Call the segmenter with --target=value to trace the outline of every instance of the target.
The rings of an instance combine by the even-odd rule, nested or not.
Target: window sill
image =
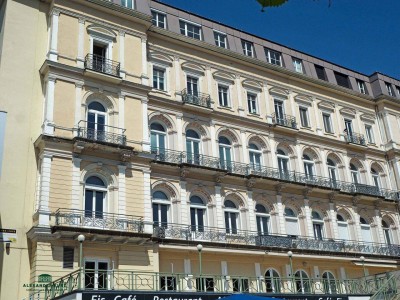
[[[300,130],[301,129],[309,131],[313,131],[312,127],[308,126],[300,126]]]
[[[216,108],[223,110],[225,110],[233,112],[235,111],[233,110],[232,107],[219,106]]]
[[[152,93],[164,95],[170,97],[171,97],[171,94],[168,92],[164,90],[160,90],[155,88],[152,88]]]
[[[336,137],[334,132],[324,132],[324,135],[335,137]]]
[[[247,116],[261,119],[263,118],[259,115],[261,114],[253,113],[248,112],[247,115]]]

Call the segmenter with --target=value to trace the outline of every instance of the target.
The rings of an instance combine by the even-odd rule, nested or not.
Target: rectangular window
[[[300,73],[304,73],[303,70],[302,60],[295,58],[293,58],[293,65],[296,72]]]
[[[154,67],[153,70],[153,88],[160,90],[165,90],[165,70],[160,68]]]
[[[385,82],[386,90],[387,88],[388,95],[394,97],[394,94],[392,86],[390,83]]]
[[[368,142],[368,143],[373,144],[376,142],[374,140],[373,129],[371,125],[365,125],[365,129],[366,135]]]
[[[198,84],[198,78],[190,76],[187,76],[187,93],[194,96],[198,96],[199,95]]]
[[[326,133],[333,133],[332,125],[331,120],[331,115],[327,113],[323,113],[323,118],[324,128]]]
[[[161,28],[166,29],[166,15],[162,13],[156,11],[152,11],[152,23],[153,25]]]
[[[74,268],[73,267],[74,257],[74,248],[72,247],[63,247],[63,268],[70,269]]]
[[[249,280],[246,278],[232,278],[233,290],[233,292],[249,292]]]
[[[121,0],[121,5],[128,8],[132,9],[134,8],[133,5],[133,0]]]
[[[334,72],[335,77],[338,85],[343,87],[350,88],[351,88],[348,76],[344,74],[338,72]]]
[[[400,87],[398,86],[396,86],[396,88],[397,96],[400,97]]]
[[[196,39],[201,40],[201,27],[184,21],[180,20],[180,33],[188,37]]]
[[[248,41],[242,40],[241,43],[242,41],[242,46],[244,55],[252,57],[254,57],[254,50],[253,43],[252,43]]]
[[[247,93],[248,109],[249,113],[252,114],[258,114],[257,105],[257,95],[251,93]]]
[[[300,107],[299,109],[301,124],[301,126],[306,127],[310,127],[308,117],[308,109],[305,107]]]
[[[229,88],[226,86],[222,85],[218,85],[218,89],[219,105],[222,107],[229,107]]]
[[[327,81],[327,77],[326,74],[324,67],[318,65],[314,65],[315,67],[315,69],[318,79],[322,80]]]
[[[360,93],[364,94],[368,94],[367,91],[365,84],[365,82],[360,80],[357,80],[357,82],[358,88]]]
[[[216,46],[224,48],[227,48],[227,38],[225,34],[218,32],[214,31],[214,37]]]
[[[214,280],[211,276],[210,278],[196,278],[196,283],[197,291],[200,292],[214,292]]]
[[[265,52],[266,56],[268,62],[275,65],[282,66],[281,57],[281,53],[267,48],[265,48]]]
[[[176,277],[172,276],[160,276],[160,288],[161,290],[174,291],[176,290]]]

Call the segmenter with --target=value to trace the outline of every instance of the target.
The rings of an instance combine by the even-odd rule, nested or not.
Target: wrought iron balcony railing
[[[126,131],[126,129],[103,125],[104,124],[95,123],[81,120],[78,124],[77,137],[83,138],[94,141],[103,142],[122,145],[126,145],[126,135],[122,134]]]
[[[85,58],[85,62],[84,65],[85,69],[88,69],[93,71],[102,73],[118,77],[120,76],[120,63],[112,60],[107,59],[104,57],[99,55],[93,54],[87,54]]]
[[[110,230],[123,231],[137,233],[143,233],[144,229],[144,223],[143,218],[135,216],[109,213],[69,209],[58,209],[55,213],[55,225],[60,226],[86,228],[93,228],[105,230]]]
[[[364,146],[366,145],[366,141],[364,136],[363,134],[355,133],[348,133],[345,135],[345,139],[347,143],[355,144]]]
[[[203,107],[207,108],[211,108],[211,99],[210,95],[203,93],[196,92],[198,93],[189,92],[186,88],[181,92],[183,104],[184,103],[188,103],[194,105]]]
[[[275,234],[262,234],[258,232],[243,230],[236,228],[221,228],[168,223],[161,226],[155,226],[153,229],[153,237],[163,239],[176,239],[188,241],[197,241],[226,244],[238,244],[271,248],[308,250],[312,251],[336,253],[370,254],[396,257],[400,255],[400,245],[390,245],[377,243],[335,239],[316,239],[313,237],[295,236]]]
[[[297,125],[296,118],[293,116],[288,115],[284,114],[279,114],[273,113],[272,116],[272,121],[274,125],[278,125],[295,129],[297,129]]]
[[[161,162],[176,164],[187,164],[207,168],[211,168],[224,171],[228,173],[236,174],[246,176],[257,176],[269,179],[280,180],[303,185],[335,190],[346,193],[355,194],[361,194],[380,197],[390,200],[399,200],[399,191],[384,189],[374,186],[340,181],[325,177],[310,175],[298,172],[248,164],[221,160],[219,158],[203,155],[165,149],[152,148],[152,153],[156,155],[154,160]]]
[[[44,290],[44,300],[50,300],[65,295],[77,290],[84,290],[88,291],[95,290],[99,293],[103,291],[137,291],[141,292],[152,291],[166,291],[185,292],[189,291],[215,293],[225,296],[234,293],[275,294],[296,294],[361,295],[369,296],[389,285],[395,295],[399,289],[397,282],[400,276],[387,273],[360,278],[338,280],[338,279],[300,277],[296,276],[290,277],[255,276],[204,274],[164,273],[130,270],[117,270],[80,269],[45,285]]]

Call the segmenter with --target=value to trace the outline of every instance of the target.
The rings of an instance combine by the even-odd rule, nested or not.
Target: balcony
[[[353,133],[349,134],[349,133],[345,135],[345,141],[350,144],[365,146],[366,146],[366,142],[365,138],[363,134],[355,133]]]
[[[369,277],[339,280],[333,279],[298,277],[246,276],[240,275],[198,274],[145,272],[136,270],[98,270],[80,269],[45,285],[42,298],[46,300],[57,299],[63,299],[63,295],[70,297],[75,292],[80,294],[83,290],[90,298],[90,291],[94,291],[97,299],[104,295],[113,296],[109,299],[120,299],[121,291],[134,292],[152,299],[156,295],[166,295],[162,293],[180,292],[179,297],[184,298],[201,298],[214,299],[225,297],[235,293],[248,293],[263,296],[278,294],[313,295],[315,294],[321,296],[325,294],[333,298],[350,295],[365,296],[370,296],[382,288],[390,285],[395,293],[398,289],[397,281],[400,275],[393,273],[387,273]]]
[[[278,115],[275,113],[273,113],[272,116],[272,122],[274,125],[278,125],[284,127],[297,130],[297,125],[296,118],[293,116],[288,115],[284,114]]]
[[[182,99],[183,104],[189,104],[198,107],[202,108],[211,109],[211,99],[210,95],[202,93],[191,93],[186,90],[188,89],[184,89],[181,93]]]
[[[208,243],[217,244],[251,246],[257,248],[282,250],[282,248],[287,249],[324,253],[347,254],[366,254],[374,255],[396,257],[400,255],[400,245],[391,245],[375,243],[369,243],[356,241],[335,239],[316,239],[312,237],[296,236],[273,234],[262,234],[255,232],[245,230],[221,228],[202,226],[196,226],[180,224],[169,224],[159,227],[154,227],[153,232],[153,237],[159,239],[164,240],[168,239]]]
[[[84,67],[89,70],[105,74],[112,76],[119,77],[120,73],[120,63],[112,60],[107,59],[104,57],[99,55],[93,54],[87,54],[85,58]]]
[[[96,142],[103,143],[113,144],[125,146],[127,141],[125,133],[126,129],[111,126],[107,126],[103,124],[95,123],[81,120],[78,124],[77,138],[80,138]]]
[[[286,170],[282,170],[273,168],[220,160],[219,158],[199,154],[195,154],[165,149],[152,148],[152,152],[155,156],[154,160],[157,162],[177,165],[216,170],[225,172],[228,174],[240,175],[248,178],[257,177],[307,186],[340,192],[350,194],[357,194],[383,198],[389,200],[397,201],[400,199],[398,191],[379,188],[379,187],[340,181],[325,177],[317,176],[312,176],[302,173]]]
[[[137,233],[141,234],[144,233],[144,224],[143,218],[135,216],[116,214],[101,212],[96,212],[71,209],[58,209],[54,214],[55,222],[53,227],[59,230],[67,228],[74,228],[75,232],[81,229],[86,229],[101,231],[113,231],[133,233]]]

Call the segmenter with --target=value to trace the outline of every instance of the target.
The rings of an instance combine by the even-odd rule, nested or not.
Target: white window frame
[[[267,224],[268,232],[266,232],[268,233],[262,232],[262,234],[271,234],[271,215],[268,213],[260,213],[256,212],[256,221],[257,223],[257,217],[263,218],[267,218],[268,220]],[[258,224],[256,223],[256,230]],[[261,226],[260,226],[261,228],[263,227]]]
[[[202,199],[202,201],[204,201],[205,200],[201,197],[197,195],[191,195],[189,198],[189,203],[190,203],[189,208],[189,216],[191,229],[193,225],[191,223],[191,216],[190,212],[191,208],[197,209],[196,210],[196,211],[200,209],[203,211],[203,227],[208,227],[208,220],[207,216],[208,214],[208,210],[207,205],[203,202],[203,204],[205,205],[192,204],[190,201],[190,198],[193,196],[197,196]],[[196,212],[195,217],[195,223],[196,229],[197,231],[199,227],[198,222],[198,216]],[[207,228],[203,228],[204,232],[206,229]]]
[[[300,124],[302,127],[309,128],[311,127],[311,124],[309,116],[309,107],[303,105],[299,105]],[[303,125],[302,109],[303,110],[305,110],[305,120],[307,124],[305,125]]]
[[[151,10],[152,15],[154,12],[156,15],[155,24],[153,24],[153,14],[152,16],[152,24],[157,27],[160,28],[166,29],[167,27],[167,17],[165,13],[154,9],[151,9]],[[164,26],[159,26],[159,16],[163,16],[164,18]]]
[[[227,38],[227,34],[224,33],[216,30],[213,31],[214,35],[214,39],[216,46],[226,49],[228,49]],[[221,37],[223,37],[225,46],[221,46],[220,36]],[[217,36],[218,38],[218,39],[216,38]]]
[[[289,220],[294,220],[292,221],[296,220],[297,226],[298,237],[299,236],[301,236],[301,230],[298,214],[296,214],[295,210],[289,207],[296,215],[295,217],[290,216],[286,216],[285,214],[285,230],[287,229],[287,225],[286,221]],[[286,232],[288,235],[290,234]]]
[[[230,85],[226,83],[218,82],[217,81],[217,85],[218,101],[218,106],[221,107],[228,108],[232,108],[232,105],[230,97]],[[227,89],[227,104],[226,106],[222,106],[220,102],[220,97],[219,88],[222,87]]]
[[[112,60],[112,57],[113,41],[110,37],[110,39],[104,38],[106,37],[101,37],[92,33],[89,35],[90,49],[90,54],[94,55],[93,54],[93,47],[95,43],[97,43],[102,44],[106,46],[106,59]]]
[[[356,82],[357,80],[357,85],[359,89],[359,92],[363,94],[367,94],[367,92],[366,85],[364,81],[360,80],[357,79]]]
[[[397,92],[397,96],[400,97],[400,86],[395,86],[396,92]]]
[[[190,77],[196,79],[197,79],[197,91],[200,95],[201,91],[201,81],[202,75],[201,77],[198,73],[190,72],[185,72],[185,89],[187,90],[188,77]]]
[[[243,54],[246,56],[251,57],[255,57],[254,48],[254,44],[252,42],[245,40],[242,39],[241,41]],[[250,49],[247,48],[250,46]],[[249,55],[250,54],[252,55]]]
[[[332,121],[332,113],[327,111],[323,111],[321,112],[322,114],[322,119],[324,127],[324,132],[327,133],[331,134],[335,132],[334,131]],[[328,131],[327,130],[324,116],[328,116],[329,124],[328,124],[331,130],[330,132]]]
[[[150,128],[151,124],[156,123],[160,124],[161,125],[166,129],[166,127],[165,125],[157,121],[154,122],[152,122],[149,126],[150,130],[150,137],[152,132],[157,133],[155,134],[164,136],[164,141],[165,147],[164,151],[168,149],[168,134],[167,130],[164,131],[164,132],[156,130]],[[159,139],[157,139],[157,144],[158,144],[156,148],[159,149],[160,149],[159,144]]]
[[[84,259],[83,266],[85,266],[86,262],[94,262],[97,267],[95,270],[95,273],[93,274],[95,279],[94,286],[95,286],[94,289],[98,289],[98,283],[99,277],[98,279],[99,273],[98,264],[101,263],[107,263],[108,266],[107,271],[107,289],[110,289],[111,280],[109,271],[111,270],[111,266],[110,261],[109,259],[98,258],[94,257],[85,257]]]
[[[304,74],[303,65],[302,60],[297,58],[292,58],[293,62],[293,66],[295,71],[299,73]]]
[[[102,192],[103,194],[103,209],[102,213],[106,215],[109,211],[108,195],[109,193],[107,186],[107,181],[105,180],[97,174],[92,174],[86,178],[85,181],[84,188],[84,192],[82,204],[82,209],[85,213],[86,209],[85,207],[86,201],[86,190],[90,190],[96,192]],[[92,176],[100,178],[104,183],[106,187],[102,187],[95,185],[87,184],[86,181],[88,178],[92,177]],[[92,203],[92,217],[95,216],[96,209],[95,204],[96,204],[95,193],[93,194]]]
[[[224,205],[224,223],[225,231],[229,228],[226,228],[225,212],[231,213],[235,213],[236,217],[236,229],[238,233],[241,229],[241,223],[240,212],[239,208],[234,209],[232,208],[226,208]],[[232,229],[230,226],[229,230],[230,232],[226,234],[234,234],[232,233]],[[228,200],[233,202],[237,207],[237,205],[234,201],[227,199]],[[231,226],[231,223],[230,224]]]
[[[322,219],[316,219],[312,217],[313,231],[314,238],[315,238],[314,229],[314,224],[320,224],[322,228],[321,232],[322,236],[322,240],[327,237],[326,232],[325,223],[322,217]],[[318,212],[316,213],[319,213],[317,214],[321,216],[322,215]]]
[[[290,166],[290,160],[289,155],[285,154],[285,155],[280,154],[276,154],[277,158],[278,167],[279,173],[281,170],[279,162],[279,159],[283,159],[287,160],[287,170],[283,170],[282,168],[282,171],[286,171],[284,172],[289,173],[291,169]],[[282,151],[285,153],[283,150]]]
[[[365,124],[365,134],[367,138],[367,140],[369,144],[375,144],[375,139],[374,135],[373,124]]]
[[[315,177],[316,176],[315,167],[315,162],[312,160],[302,159],[303,162],[304,174],[307,174],[307,176],[311,177]],[[308,174],[306,173],[309,171],[311,171],[312,174]],[[306,171],[307,169],[308,171]],[[311,169],[308,169],[309,168]]]
[[[385,82],[385,86],[387,90],[389,96],[390,96],[394,97],[394,93],[393,88],[391,84],[387,82]]]
[[[170,223],[172,223],[172,204],[171,199],[168,194],[165,191],[156,189],[155,191],[152,191],[151,196],[151,200],[152,210],[153,208],[153,204],[161,205],[165,205],[168,207],[167,212],[167,225]],[[169,200],[158,199],[154,199],[153,196],[154,192],[158,192],[157,191],[163,192],[168,198]],[[157,209],[158,215],[158,223],[162,223],[161,218],[161,211],[158,205]],[[152,220],[153,222],[155,221],[153,220]]]
[[[260,155],[260,167],[264,166],[263,165],[263,158],[262,151],[260,147],[254,143],[254,144],[255,145],[260,149],[258,150],[252,149],[248,147],[249,155],[249,163],[253,165],[254,166],[255,166],[254,162],[251,161],[251,157],[250,153],[257,154],[255,155]],[[253,144],[253,143],[249,143],[249,144]]]
[[[179,19],[179,25],[180,32],[182,35],[181,30],[181,24],[180,22],[183,22],[185,25],[184,29],[185,33],[183,35],[189,38],[192,38],[196,40],[203,40],[202,28],[201,24],[196,23],[183,19]],[[199,39],[196,39],[198,38],[188,36],[188,25],[191,25],[199,28]]]
[[[282,66],[282,54],[278,51],[268,48],[264,48],[266,57],[268,63],[279,66],[283,67]],[[272,53],[280,55],[279,56],[279,64],[272,62],[272,60],[276,61],[277,59],[274,57],[272,57]]]
[[[248,113],[252,115],[258,115],[260,114],[258,100],[258,93],[254,91],[250,90],[246,90],[246,96]],[[249,96],[251,97],[254,96],[254,97],[255,98],[250,100],[253,104],[254,102],[254,108],[251,108],[255,110],[256,111],[251,111],[249,104]]]
[[[152,74],[152,78],[151,76],[152,82],[152,88],[153,88],[160,91],[168,91],[167,83],[168,85],[167,76],[167,68],[169,68],[165,66],[160,64],[154,64],[153,62],[152,66],[152,70],[151,68]],[[154,87],[154,69],[158,69],[159,71],[163,71],[164,73],[164,89],[161,89]],[[157,80],[157,85],[159,85],[159,83]]]
[[[121,6],[131,9],[134,9],[134,0],[121,0]],[[128,5],[129,3],[130,1],[130,5]]]

